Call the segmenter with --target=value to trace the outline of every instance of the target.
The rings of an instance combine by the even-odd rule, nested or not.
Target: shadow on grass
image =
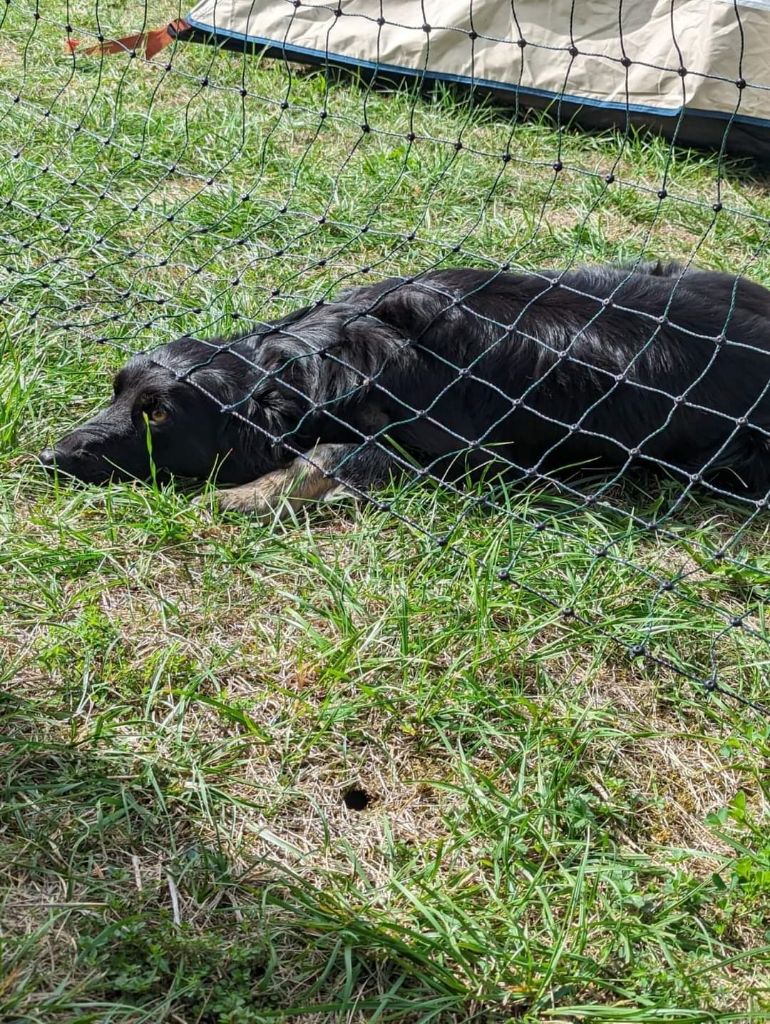
[[[230,856],[169,765],[116,750],[108,754],[52,738],[51,723],[34,723],[34,708],[6,699],[0,729],[3,768],[0,795],[0,847],[2,854],[3,981],[0,985],[0,1017],[11,1021],[187,1021],[240,1024],[308,1015],[375,1015],[382,1020],[485,1019],[484,1005],[509,1015],[526,1004],[522,995],[474,980],[472,960],[484,951],[465,951],[459,959],[442,951],[437,936],[399,924],[362,897],[358,907],[300,877],[279,861],[250,862]]]

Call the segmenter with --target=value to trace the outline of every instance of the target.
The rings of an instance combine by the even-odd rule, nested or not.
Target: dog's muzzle
[[[39,453],[38,458],[39,463],[48,474],[58,473],[88,482],[97,482],[110,476],[110,470],[96,454],[80,449],[70,452],[55,447],[45,449]]]
[[[55,470],[57,462],[57,454],[55,449],[51,448],[44,448],[39,454],[38,459],[39,463],[46,471],[51,472]]]

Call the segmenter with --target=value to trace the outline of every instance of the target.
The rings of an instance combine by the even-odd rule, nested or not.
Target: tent
[[[562,123],[570,120],[588,127],[639,125],[659,130],[683,144],[718,147],[768,160],[770,153],[770,0],[573,0],[295,0],[202,0],[182,19],[169,26],[165,38],[212,42],[231,47],[257,47],[269,56],[355,70],[369,77],[453,83],[485,91],[522,109],[552,107]]]

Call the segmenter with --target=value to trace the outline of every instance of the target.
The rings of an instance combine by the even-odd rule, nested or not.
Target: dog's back
[[[585,463],[604,468],[651,462],[698,477],[726,467],[739,474],[750,491],[763,494],[770,485],[768,452],[770,356],[770,293],[756,284],[728,275],[673,267],[579,269],[523,275],[462,269],[433,272],[409,282],[397,278],[347,293],[344,301],[359,315],[375,318],[409,344],[410,357],[380,367],[375,389],[380,412],[396,442],[433,458],[468,446],[493,450],[524,473]]]

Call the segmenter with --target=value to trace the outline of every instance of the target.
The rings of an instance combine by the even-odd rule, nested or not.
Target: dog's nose
[[[40,452],[38,457],[39,463],[46,469],[52,469],[56,463],[56,451],[52,448],[47,448]]]

